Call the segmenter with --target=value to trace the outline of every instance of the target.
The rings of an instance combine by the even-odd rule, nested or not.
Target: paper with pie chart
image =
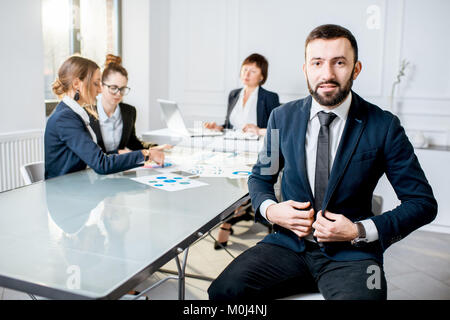
[[[165,174],[143,176],[131,179],[137,182],[145,184],[155,188],[167,191],[178,191],[186,189],[195,188],[207,185],[209,184],[196,180],[198,179],[191,179],[178,175],[167,173],[163,173]]]
[[[189,172],[193,174],[197,175],[201,177],[221,177],[233,179],[248,178],[251,174],[251,167],[246,166],[236,167],[231,167],[216,165],[196,165],[188,167],[182,167],[183,171]]]

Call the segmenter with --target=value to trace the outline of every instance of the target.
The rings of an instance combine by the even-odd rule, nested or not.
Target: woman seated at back
[[[127,86],[128,82],[128,72],[121,64],[121,58],[108,53],[106,57],[105,68],[102,74],[102,92],[97,98],[97,105],[96,110],[98,114],[98,119],[90,114],[90,124],[97,138],[97,143],[105,153],[123,153],[136,150],[149,148],[150,144],[140,141],[136,136],[135,130],[136,112],[135,107],[122,102],[123,96],[127,95],[130,90]],[[152,147],[151,150],[160,150],[170,148],[167,144],[156,147]]]
[[[268,121],[271,111],[280,105],[278,94],[268,91],[261,87],[267,79],[268,73],[268,62],[264,56],[254,53],[247,57],[242,64],[240,73],[240,77],[243,87],[231,91],[228,98],[228,107],[225,122],[221,127],[214,122],[208,122],[204,124],[206,128],[215,130],[234,129],[257,134],[261,136],[265,135]]]
[[[87,165],[100,174],[106,174],[118,172],[141,166],[145,160],[152,160],[162,165],[164,161],[164,153],[158,150],[151,150],[143,149],[123,154],[106,155],[97,144],[97,137],[90,126],[88,113],[95,117],[99,117],[94,108],[96,97],[101,91],[101,78],[100,69],[95,62],[79,56],[72,56],[63,63],[58,72],[58,77],[53,84],[53,92],[62,100],[57,106],[54,112],[49,118],[46,125],[44,141],[45,145],[45,175],[46,179],[86,169]]]
[[[214,122],[205,123],[206,128],[215,130],[234,129],[255,134],[262,136],[266,134],[267,123],[272,110],[280,105],[278,94],[268,91],[260,86],[267,80],[268,72],[268,62],[264,56],[254,53],[247,57],[242,64],[240,73],[240,77],[243,87],[231,91],[228,100],[228,107],[224,125],[219,126]],[[218,237],[214,245],[214,249],[218,250],[226,246],[229,237],[233,232],[232,225],[242,220],[251,220],[251,206],[245,210],[237,209],[236,212],[242,211],[244,213],[236,215],[221,226],[219,230]]]

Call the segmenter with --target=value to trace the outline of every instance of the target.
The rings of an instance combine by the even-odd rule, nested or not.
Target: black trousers
[[[210,286],[208,292],[210,300],[222,301],[239,300],[272,300],[300,293],[320,292],[325,299],[372,300],[387,300],[387,286],[383,268],[379,263],[374,260],[348,261],[342,262],[334,261],[323,255],[317,244],[306,241],[306,251],[298,253],[286,248],[270,244],[260,243],[244,252],[231,262]]]

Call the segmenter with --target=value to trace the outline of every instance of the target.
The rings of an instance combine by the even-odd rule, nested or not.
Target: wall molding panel
[[[450,79],[447,74],[450,69],[450,42],[442,40],[447,38],[446,30],[450,29],[450,21],[446,16],[450,9],[450,2],[435,0],[424,2],[420,0],[350,0],[343,2],[324,0],[320,5],[321,11],[317,13],[317,4],[292,0],[214,0],[170,0],[170,18],[169,97],[179,103],[187,119],[224,119],[229,91],[240,86],[239,75],[240,64],[245,57],[254,52],[264,54],[269,59],[269,76],[264,88],[278,93],[282,103],[308,96],[308,91],[302,69],[304,61],[304,42],[307,35],[315,26],[325,23],[340,24],[350,29],[357,39],[359,48],[359,57],[363,65],[363,71],[355,82],[353,88],[359,95],[385,109],[397,114],[408,132],[422,131],[432,144],[448,144],[450,133]],[[395,92],[394,105],[390,105],[391,90],[403,58],[411,62]]]

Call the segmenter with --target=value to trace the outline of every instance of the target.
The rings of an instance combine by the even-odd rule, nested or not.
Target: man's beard
[[[323,106],[330,107],[338,105],[343,102],[348,95],[352,87],[353,82],[354,68],[349,79],[346,83],[344,87],[340,86],[342,85],[336,81],[332,80],[319,83],[316,87],[314,91],[312,90],[309,81],[307,77],[307,83],[308,89],[311,95],[319,104]],[[318,87],[325,84],[331,84],[336,85],[338,89],[338,93],[325,93],[323,96],[318,93]]]

